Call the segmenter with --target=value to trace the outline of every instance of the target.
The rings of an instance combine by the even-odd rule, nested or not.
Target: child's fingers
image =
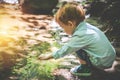
[[[41,54],[39,57],[40,60],[47,60],[52,58],[52,54]]]
[[[40,59],[42,60],[46,58],[46,56],[42,54],[39,56],[39,60]]]

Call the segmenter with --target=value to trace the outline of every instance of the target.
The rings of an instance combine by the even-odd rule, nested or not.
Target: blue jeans
[[[81,50],[76,51],[76,53],[78,57],[79,58],[85,61],[86,61],[86,62],[88,66],[92,66],[91,62],[88,55],[84,50],[80,49]]]

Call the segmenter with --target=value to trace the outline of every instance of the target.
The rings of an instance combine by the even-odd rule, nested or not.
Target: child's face
[[[75,23],[76,22],[70,21],[67,22],[69,23],[65,24],[60,21],[58,22],[59,24],[64,30],[67,34],[72,35],[74,31],[76,26]]]

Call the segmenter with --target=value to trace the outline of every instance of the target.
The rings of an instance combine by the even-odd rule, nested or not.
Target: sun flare
[[[12,24],[14,23],[11,23],[10,19],[9,19],[6,17],[2,18],[0,20],[0,47],[8,46],[9,44],[9,43],[13,42],[15,37],[16,37],[18,36],[11,32],[15,32],[11,30],[11,27],[13,27]]]

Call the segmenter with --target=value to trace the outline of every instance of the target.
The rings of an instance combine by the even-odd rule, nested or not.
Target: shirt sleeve
[[[83,48],[89,44],[90,44],[91,40],[90,36],[83,35],[83,36],[74,35],[71,39],[70,41],[57,51],[53,53],[53,57],[56,59],[64,56],[68,54],[76,51]]]

